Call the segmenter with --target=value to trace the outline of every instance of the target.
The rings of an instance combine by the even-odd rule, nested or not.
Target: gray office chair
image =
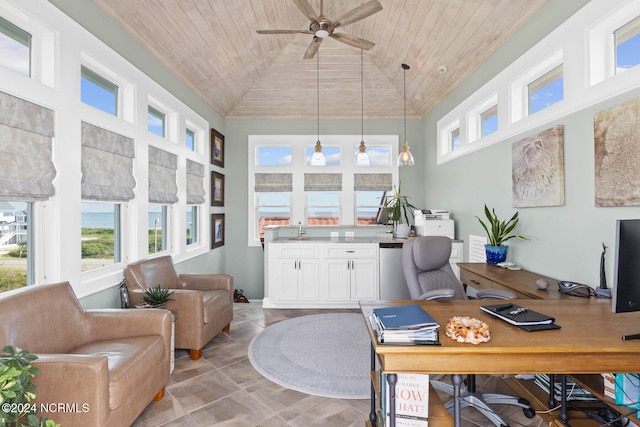
[[[469,299],[464,287],[454,274],[449,263],[452,244],[450,238],[443,236],[423,236],[407,240],[403,245],[402,259],[404,275],[412,300]],[[461,392],[461,407],[474,407],[498,427],[507,426],[506,421],[488,406],[491,404],[507,404],[522,407],[526,417],[531,418],[536,414],[526,399],[507,395],[491,393],[478,394],[475,390],[475,375],[468,375],[466,383],[466,389]],[[510,290],[496,289],[487,289],[476,292],[475,298],[482,299],[514,299],[518,296]],[[431,384],[437,389],[453,395],[454,390],[452,385],[439,381],[432,381]],[[452,411],[454,404],[453,400],[446,403],[447,410]]]

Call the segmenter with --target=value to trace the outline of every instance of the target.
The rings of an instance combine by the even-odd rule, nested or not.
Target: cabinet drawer
[[[339,245],[326,246],[324,249],[324,258],[331,258],[356,259],[359,258],[377,258],[378,245],[374,244],[348,245],[341,244]]]
[[[516,293],[518,299],[528,298],[532,298],[531,297],[524,294],[518,292],[512,289],[502,285],[495,282],[491,282],[493,283],[493,288],[496,289],[502,289],[511,291],[515,293]]]
[[[287,245],[279,245],[278,250],[278,256],[281,258],[292,258],[296,259],[307,258],[318,258],[318,246],[315,244],[311,244],[299,243],[301,244]]]
[[[465,270],[461,270],[460,275],[461,273],[461,282],[477,290],[484,289],[489,289],[493,287],[493,282],[483,277],[471,272]]]

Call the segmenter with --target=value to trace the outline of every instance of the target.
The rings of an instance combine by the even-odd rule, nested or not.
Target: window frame
[[[95,71],[85,65],[81,65],[81,82],[83,78],[100,87],[104,90],[114,95],[115,106],[114,106],[115,110],[113,114],[103,109],[96,105],[86,102],[82,100],[82,88],[81,91],[81,102],[113,116],[118,118],[121,114],[120,109],[120,90],[119,86]]]
[[[564,100],[564,73],[563,64],[559,64],[534,80],[530,82],[526,85],[527,97],[527,115],[530,116],[550,107]],[[562,80],[562,98],[535,111],[532,111],[532,106],[533,102],[532,97],[544,89],[549,87],[558,80]]]
[[[32,34],[0,15],[0,33],[4,34],[6,37],[23,46],[27,49],[28,65],[27,73],[25,74],[19,71],[8,68],[7,69],[20,75],[26,77],[31,78],[32,74],[32,41],[33,37]],[[20,39],[26,34],[26,42]],[[2,31],[3,27],[7,31]]]

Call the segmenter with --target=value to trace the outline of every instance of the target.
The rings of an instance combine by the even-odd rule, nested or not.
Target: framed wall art
[[[214,129],[211,129],[211,163],[217,166],[224,167],[224,136],[220,133]]]
[[[211,214],[211,245],[212,249],[219,247],[224,245],[225,235],[225,214]]]
[[[224,175],[217,172],[211,171],[211,206],[224,206]]]

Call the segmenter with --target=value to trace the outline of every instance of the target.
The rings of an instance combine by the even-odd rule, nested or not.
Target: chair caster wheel
[[[523,408],[523,412],[525,416],[525,417],[530,419],[534,417],[535,417],[536,413],[535,413],[534,409],[530,408]]]

